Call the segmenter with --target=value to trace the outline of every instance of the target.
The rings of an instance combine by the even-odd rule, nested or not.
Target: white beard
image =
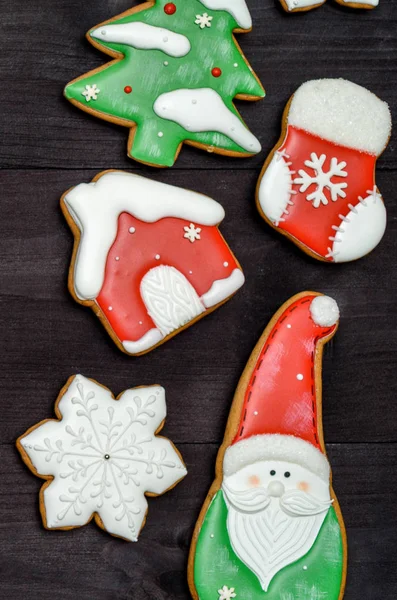
[[[311,509],[314,514],[308,514],[309,509],[306,503],[305,494],[299,493],[298,503],[293,501],[294,510],[298,506],[297,510],[306,514],[286,513],[288,500],[283,507],[279,498],[264,498],[264,493],[257,490],[256,495],[262,505],[254,512],[249,501],[250,506],[244,505],[245,510],[242,510],[241,497],[239,493],[235,497],[231,489],[224,486],[223,490],[228,510],[227,526],[230,542],[235,553],[239,558],[258,578],[264,591],[268,590],[271,580],[280,570],[304,556],[311,548],[317,537],[331,503],[319,503],[316,509],[313,505]],[[311,498],[309,502],[317,503],[315,499]],[[287,500],[288,494],[283,497]]]

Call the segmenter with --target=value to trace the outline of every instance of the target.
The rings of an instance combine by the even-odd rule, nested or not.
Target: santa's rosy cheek
[[[260,484],[260,479],[257,475],[253,475],[248,478],[248,485],[251,487],[258,487]]]
[[[302,491],[307,492],[309,491],[310,487],[308,483],[304,481],[302,481],[298,483],[297,488]]]

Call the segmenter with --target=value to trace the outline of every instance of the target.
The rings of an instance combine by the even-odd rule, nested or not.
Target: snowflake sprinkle
[[[228,588],[227,586],[223,586],[223,588],[219,589],[218,592],[219,596],[219,600],[230,600],[236,597],[235,588]]]
[[[101,523],[108,532],[132,541],[136,541],[147,512],[146,492],[161,494],[173,486],[186,475],[186,469],[171,442],[165,438],[155,436],[156,432],[166,416],[166,409],[164,389],[159,386],[143,387],[125,391],[116,402],[109,390],[80,375],[73,378],[57,405],[57,411],[63,420],[48,420],[34,428],[18,441],[18,446],[30,468],[37,474],[51,477],[53,481],[46,485],[43,495],[45,508],[45,523],[48,528],[76,527],[86,524],[94,512],[100,519]]]
[[[213,19],[213,17],[208,15],[207,13],[203,13],[203,15],[196,15],[195,25],[196,24],[198,24],[201,29],[204,29],[206,27],[211,27],[211,22]]]
[[[86,98],[86,102],[90,102],[92,100],[97,100],[100,90],[95,83],[92,85],[86,85],[85,87],[85,91],[81,94]]]
[[[185,235],[184,233],[184,238],[186,238],[192,243],[196,241],[201,239],[200,232],[201,232],[201,228],[197,227],[192,223],[190,223],[190,225],[184,227]]]
[[[332,158],[330,164],[330,168],[328,172],[323,170],[323,166],[327,158],[325,154],[319,156],[315,153],[311,153],[311,160],[306,160],[304,164],[315,172],[314,176],[309,175],[303,168],[299,170],[300,177],[294,179],[293,184],[300,184],[300,192],[306,192],[311,185],[316,185],[316,190],[306,196],[306,199],[313,202],[313,207],[318,208],[321,204],[328,205],[328,199],[323,190],[328,189],[331,195],[331,200],[335,202],[339,197],[345,198],[347,192],[343,191],[348,185],[346,182],[336,183],[331,179],[334,177],[347,177],[347,173],[344,169],[347,163],[343,161],[339,163],[336,158]]]

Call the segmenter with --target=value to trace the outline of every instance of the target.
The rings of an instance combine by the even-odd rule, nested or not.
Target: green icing
[[[208,509],[197,542],[194,566],[194,580],[199,600],[218,600],[217,591],[224,586],[235,588],[236,600],[338,600],[342,584],[343,562],[343,545],[339,523],[334,509],[330,508],[317,538],[310,551],[302,558],[281,570],[271,582],[267,592],[263,591],[257,578],[235,555],[230,544],[226,526],[227,510],[222,491],[218,491]]]
[[[174,58],[158,50],[141,50],[125,45],[95,41],[103,46],[121,53],[125,57],[96,73],[90,72],[65,87],[65,97],[97,112],[99,117],[108,116],[125,121],[125,125],[138,124],[130,155],[137,160],[160,166],[173,166],[178,145],[185,140],[201,143],[223,150],[246,154],[246,150],[224,135],[217,132],[191,133],[176,123],[159,118],[153,110],[153,104],[160,94],[182,88],[199,88],[210,87],[219,93],[227,107],[240,117],[232,102],[235,95],[244,94],[255,97],[264,97],[264,92],[233,41],[232,31],[238,27],[233,17],[227,12],[207,9],[199,0],[175,0],[176,12],[168,16],[163,9],[168,0],[158,0],[153,7],[112,22],[111,24],[141,21],[154,26],[163,27],[186,36],[190,40],[191,50],[184,57]],[[86,101],[82,94],[86,86],[94,84],[100,89],[97,100]],[[210,27],[202,29],[195,23],[196,16],[205,12],[214,17]],[[222,69],[222,75],[216,79],[210,72],[215,67]],[[127,86],[132,87],[132,93],[126,94],[123,89]],[[158,132],[164,133],[160,138]]]

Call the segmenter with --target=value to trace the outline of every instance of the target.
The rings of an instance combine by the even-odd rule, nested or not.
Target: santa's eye
[[[270,473],[271,476],[275,476],[276,475],[276,471],[275,470],[271,470]]]
[[[289,478],[291,474],[288,470],[287,472],[284,473],[284,477]]]

